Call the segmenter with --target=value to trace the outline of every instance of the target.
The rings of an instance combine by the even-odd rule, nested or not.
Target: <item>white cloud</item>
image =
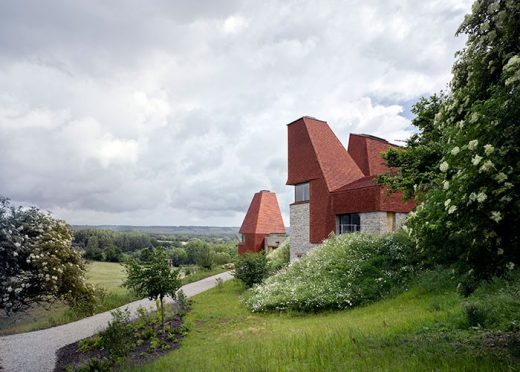
[[[229,34],[233,34],[238,33],[242,31],[247,28],[248,24],[247,20],[240,16],[238,16],[232,15],[234,16],[230,16],[225,19],[223,25],[223,29],[224,33]]]
[[[410,121],[403,115],[404,105],[444,88],[449,80],[454,53],[465,41],[452,36],[472,2],[468,0],[408,1],[327,1],[199,2],[154,0],[152,6],[131,2],[45,3],[36,1],[23,7],[14,0],[0,3],[0,194],[49,209],[72,223],[101,223],[239,225],[254,192],[264,188],[276,191],[287,223],[292,190],[286,186],[286,124],[304,114],[326,119],[345,145],[350,131],[369,133],[396,141],[408,137]]]

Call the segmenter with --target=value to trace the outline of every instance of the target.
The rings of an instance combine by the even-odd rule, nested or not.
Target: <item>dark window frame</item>
[[[295,203],[298,202],[305,202],[310,200],[310,183],[308,182],[303,182],[305,183],[296,184],[295,187],[294,199]]]
[[[354,232],[358,232],[361,230],[360,215],[359,213],[350,213],[344,214],[337,215],[337,234],[350,233]]]

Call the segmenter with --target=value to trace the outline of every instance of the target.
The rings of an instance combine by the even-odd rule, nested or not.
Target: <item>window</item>
[[[304,183],[296,185],[295,186],[295,202],[307,201],[310,199],[309,188],[309,183],[307,182],[308,183]]]
[[[337,233],[340,234],[360,231],[360,217],[358,213],[354,213],[350,214],[337,215],[337,220],[338,224]]]
[[[245,235],[244,234],[240,234],[240,240],[241,242],[245,242]]]

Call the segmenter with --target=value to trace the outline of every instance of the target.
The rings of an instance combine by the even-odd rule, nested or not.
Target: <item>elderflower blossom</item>
[[[446,190],[448,190],[450,185],[450,182],[448,181],[444,181],[443,185],[443,189]]]
[[[501,218],[503,218],[501,213],[497,211],[492,211],[491,214],[491,219],[498,223],[499,222],[503,219]]]
[[[447,199],[444,203],[444,205],[447,209],[449,207],[451,203],[451,199]]]
[[[451,150],[451,154],[455,156],[456,155],[460,152],[460,148],[457,146],[456,146]]]
[[[480,168],[480,172],[485,172],[490,170],[494,168],[494,163],[492,161],[488,160],[484,162]]]
[[[502,248],[499,248],[497,251],[497,255],[503,255],[504,251]]]
[[[513,270],[515,266],[516,265],[512,262],[507,262],[509,263],[505,266],[510,270]]]
[[[472,150],[476,149],[476,148],[478,144],[478,140],[473,140],[468,143],[468,149]]]
[[[501,172],[499,173],[495,176],[495,178],[499,183],[501,183],[508,179],[508,177],[505,173]]]
[[[471,161],[474,166],[477,166],[480,162],[482,159],[482,157],[477,154],[477,155],[474,156]]]
[[[454,213],[457,209],[458,208],[454,205],[453,205],[451,206],[450,206],[448,210],[448,214],[450,214]]]
[[[488,155],[489,155],[493,153],[494,152],[494,148],[491,144],[487,144],[484,146],[485,154]]]
[[[480,192],[477,196],[476,200],[480,203],[484,202],[487,198],[487,196],[484,192]]]
[[[439,168],[442,172],[446,172],[449,168],[449,164],[445,161],[440,164]]]

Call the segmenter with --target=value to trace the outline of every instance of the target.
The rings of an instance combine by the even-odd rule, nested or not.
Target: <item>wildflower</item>
[[[477,198],[477,194],[473,192],[469,195],[469,200],[471,201],[475,201]]]
[[[479,164],[482,159],[482,157],[477,154],[478,155],[475,155],[472,159],[472,164],[476,166]]]
[[[440,164],[439,168],[442,172],[446,172],[449,168],[449,164],[445,161]]]
[[[468,143],[468,149],[472,150],[476,149],[476,148],[478,144],[478,140],[473,140]]]
[[[484,154],[489,155],[494,152],[494,148],[491,144],[487,144],[484,146],[485,152],[486,153]]]
[[[451,150],[451,154],[455,156],[456,155],[460,152],[460,148],[457,146],[456,146]]]
[[[513,270],[515,266],[516,265],[512,262],[507,262],[509,263],[505,266],[510,270]]]
[[[499,183],[501,183],[508,179],[508,177],[505,173],[501,172],[499,173],[495,176],[495,178]]]
[[[7,290],[7,292],[11,292],[12,291],[12,287],[8,287]]]
[[[453,205],[451,206],[450,206],[448,210],[448,214],[450,214],[454,213],[457,209],[458,208],[454,205]]]
[[[447,209],[449,207],[451,203],[451,199],[447,199],[444,203],[444,205]]]
[[[480,203],[484,202],[487,198],[487,196],[484,192],[480,192],[477,196],[476,200]]]
[[[448,181],[444,181],[443,185],[443,189],[446,190],[448,190],[450,185],[450,182]]]
[[[499,248],[497,251],[497,255],[503,255],[504,251],[502,248]]]
[[[491,214],[491,219],[498,223],[499,222],[503,219],[501,218],[503,218],[501,213],[497,211],[492,211]]]

